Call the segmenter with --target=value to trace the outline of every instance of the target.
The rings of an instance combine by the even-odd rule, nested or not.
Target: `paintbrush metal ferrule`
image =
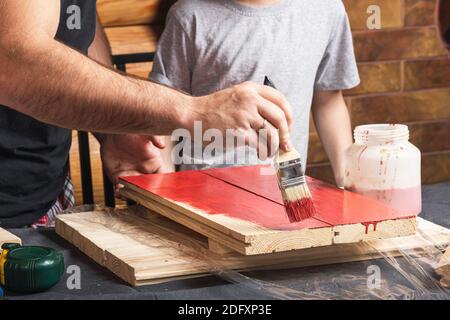
[[[303,173],[303,170],[301,160],[299,158],[288,161],[278,163],[278,172],[279,180],[278,178],[280,188],[286,189],[287,188],[299,185],[306,183],[306,179]]]

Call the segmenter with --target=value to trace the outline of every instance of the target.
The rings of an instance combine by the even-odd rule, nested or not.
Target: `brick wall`
[[[368,123],[404,123],[410,127],[411,141],[420,148],[423,154],[422,178],[424,183],[432,183],[450,180],[450,56],[441,40],[438,25],[435,20],[438,0],[344,0],[353,31],[355,52],[362,82],[357,88],[344,92],[351,116],[353,126]],[[333,179],[331,169],[313,127],[311,131],[310,162],[309,174],[329,181]],[[372,4],[380,5],[382,28],[378,30],[367,30],[366,23],[368,16],[365,9]],[[450,1],[446,0],[447,8]]]
[[[435,12],[438,4],[437,0],[344,0],[348,12],[354,35],[355,50],[362,81],[360,86],[345,93],[352,119],[353,125],[384,122],[400,122],[410,125],[412,142],[423,151],[423,183],[433,183],[441,181],[450,181],[450,58],[443,44],[440,40],[435,20]],[[115,54],[155,51],[157,40],[161,32],[165,14],[173,0],[98,0],[98,10]],[[310,133],[309,174],[328,181],[333,181],[331,169],[313,126]],[[97,202],[103,201],[101,167],[97,143],[91,138],[91,147],[95,197]],[[381,7],[382,29],[373,31],[366,28],[367,7],[373,3]],[[81,202],[79,165],[76,136],[71,153],[71,170],[77,193],[77,200]],[[130,73],[146,77],[151,67],[151,63],[129,66]],[[450,10],[445,14],[441,14],[447,26],[450,26]],[[448,8],[450,0],[441,0]]]

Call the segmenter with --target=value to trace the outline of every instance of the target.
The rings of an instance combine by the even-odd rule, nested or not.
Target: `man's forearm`
[[[96,31],[94,40],[88,51],[88,56],[94,60],[104,65],[109,67],[113,67],[112,62],[112,52],[111,47],[103,27],[100,20],[97,15],[96,27]]]
[[[110,44],[100,20],[97,13],[96,24],[96,30],[95,37],[93,42],[89,48],[88,52],[88,56],[92,59],[110,68],[113,68],[112,54],[112,50]],[[117,136],[115,135],[110,135],[102,133],[97,132],[93,132],[93,134],[100,143],[102,144],[108,136]]]
[[[6,105],[46,123],[73,129],[110,133],[165,134],[170,134],[175,128],[187,126],[190,121],[189,109],[192,102],[192,98],[171,89],[142,80],[124,76],[95,62],[76,51],[52,39],[37,39],[32,41],[12,44],[4,43],[0,44],[0,56],[2,60],[0,103]]]
[[[342,185],[345,173],[345,151],[352,145],[351,124],[348,110],[340,92],[324,92],[315,95],[312,109],[317,130],[322,143],[331,163],[335,175],[336,183],[340,186]]]

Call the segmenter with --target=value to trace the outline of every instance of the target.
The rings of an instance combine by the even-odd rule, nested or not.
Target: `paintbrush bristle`
[[[307,185],[303,171],[299,153],[295,149],[288,152],[279,152],[275,160],[278,167],[278,172],[279,184],[288,217],[291,222],[298,222],[313,217],[315,214],[315,210],[310,191]]]
[[[306,183],[304,183],[299,185],[290,187],[280,191],[282,191],[283,200],[285,205],[287,215],[291,223],[298,222],[313,217],[316,213],[313,201],[311,195],[310,191]]]

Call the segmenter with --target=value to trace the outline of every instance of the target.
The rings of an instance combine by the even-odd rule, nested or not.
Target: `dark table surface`
[[[21,295],[7,294],[8,299],[255,299],[300,298],[348,298],[369,299],[384,298],[407,299],[413,298],[426,299],[450,299],[450,291],[437,286],[438,277],[434,272],[428,259],[415,259],[413,264],[408,257],[398,258],[394,261],[390,259],[380,259],[369,261],[285,270],[262,271],[242,273],[226,272],[220,275],[214,275],[191,279],[180,280],[162,284],[138,287],[130,287],[108,270],[98,265],[69,243],[57,235],[53,230],[11,229],[10,231],[20,237],[25,245],[39,245],[52,247],[63,252],[67,268],[71,265],[79,266],[81,273],[81,289],[68,290],[67,281],[70,274],[66,274],[56,286],[47,292],[30,295]],[[423,187],[423,209],[421,217],[446,227],[450,228],[450,183],[443,183]],[[369,290],[368,283],[374,283],[370,277],[375,266],[380,272],[380,286]]]

